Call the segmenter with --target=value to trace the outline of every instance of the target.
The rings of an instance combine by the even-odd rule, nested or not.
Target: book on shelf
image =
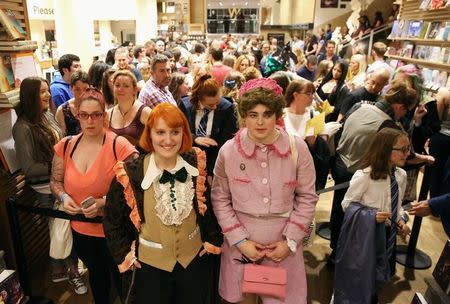
[[[7,269],[0,273],[0,303],[12,304],[13,303],[24,303],[25,296],[21,285],[17,271]],[[5,296],[5,298],[2,297]]]
[[[427,32],[426,39],[437,39],[437,37],[441,28],[443,25],[444,24],[440,21],[434,21],[429,24]]]
[[[428,21],[424,21],[426,22],[423,22],[418,38],[421,39],[425,39],[429,25],[430,25],[430,22]]]
[[[450,48],[446,47],[443,47],[441,50],[441,62],[447,64],[450,62]]]
[[[28,40],[24,41],[17,41],[10,43],[5,43],[1,41],[0,42],[0,51],[12,52],[23,51],[33,51],[37,49],[38,45],[36,41],[33,41]],[[19,42],[27,42],[25,43],[17,43]]]
[[[428,10],[433,10],[440,9],[446,7],[448,1],[444,0],[436,1],[431,0],[428,6]]]
[[[397,37],[400,38],[406,38],[408,34],[409,26],[410,21],[408,20],[400,20],[399,24],[398,33]]]
[[[19,96],[19,88],[15,88],[17,89],[9,90],[11,91],[1,92],[0,95],[0,99],[11,98],[9,97]]]
[[[11,40],[22,40],[26,38],[26,33],[15,16],[14,12],[10,9],[6,9],[0,8],[0,24],[2,24]]]
[[[399,55],[403,57],[410,58],[412,57],[414,48],[414,44],[410,42],[406,41],[405,41],[402,46],[401,51]]]
[[[419,6],[419,9],[422,10],[428,10],[429,8],[429,7],[431,0],[422,0]]]
[[[393,23],[391,32],[389,36],[388,37],[389,39],[393,39],[398,38],[399,24],[399,20],[395,20]]]
[[[450,240],[447,241],[438,261],[432,274],[436,281],[442,289],[447,295],[450,295]]]
[[[37,68],[35,58],[33,53],[20,53],[18,54],[14,54],[11,59],[12,59],[12,66],[14,75],[15,83],[15,87],[20,87],[20,83],[27,77],[36,76],[40,76],[40,72]]]
[[[450,22],[446,22],[444,28],[442,36],[442,39],[445,41],[450,41]],[[450,0],[449,0],[449,4],[450,2]]]
[[[412,20],[409,22],[409,26],[407,36],[409,38],[418,38],[420,35],[421,30],[423,26],[423,21],[419,20]]]
[[[427,59],[427,60],[435,62],[441,62],[441,48],[439,47],[433,46],[429,48],[431,48],[430,55]]]
[[[0,53],[0,93],[6,92],[11,90],[14,89],[14,76],[13,72],[11,56],[8,54],[4,53]]]
[[[8,168],[10,173],[16,173],[20,168],[20,166],[16,156],[15,147],[15,143],[12,134],[12,128],[17,120],[17,116],[15,110],[11,110],[0,113],[0,150],[6,163],[6,167]]]
[[[18,93],[16,96],[14,96],[6,98],[0,98],[0,105],[2,105],[2,107],[13,107],[17,106],[20,101],[20,97]]]

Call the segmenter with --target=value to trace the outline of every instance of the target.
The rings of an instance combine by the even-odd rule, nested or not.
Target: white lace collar
[[[154,155],[153,152],[150,156],[148,168],[147,169],[142,182],[141,183],[141,189],[145,190],[149,189],[153,182],[162,175],[163,171],[159,169],[155,162]],[[178,155],[176,164],[173,169],[168,172],[173,173],[184,167],[190,176],[198,176],[199,174],[198,169],[192,166],[188,163],[180,156]]]

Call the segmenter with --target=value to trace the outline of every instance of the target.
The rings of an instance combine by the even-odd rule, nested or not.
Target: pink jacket
[[[212,202],[215,214],[226,238],[230,246],[245,238],[249,238],[249,234],[236,215],[236,211],[258,216],[282,215],[290,218],[282,234],[287,238],[300,242],[303,238],[314,216],[315,208],[318,198],[315,192],[315,173],[313,161],[306,144],[302,139],[295,137],[298,154],[297,166],[295,167],[291,152],[288,134],[280,128],[280,135],[274,144],[268,145],[257,144],[250,139],[247,134],[247,129],[241,129],[234,138],[226,142],[219,152],[214,171],[214,178],[212,188]]]

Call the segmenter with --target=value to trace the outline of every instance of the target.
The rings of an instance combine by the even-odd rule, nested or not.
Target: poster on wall
[[[338,0],[321,0],[321,4],[320,7],[323,8],[337,8],[338,6]]]

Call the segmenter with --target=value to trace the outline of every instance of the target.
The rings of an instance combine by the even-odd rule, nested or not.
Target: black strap
[[[70,158],[72,158],[75,151],[83,135],[81,135],[77,140],[70,154]]]
[[[113,140],[113,151],[115,160],[117,161],[116,145],[116,141],[118,137],[117,133],[115,137]]]
[[[67,149],[67,147],[69,143],[72,138],[72,136],[67,137],[69,138],[64,142],[63,153],[63,155],[64,157]]]

